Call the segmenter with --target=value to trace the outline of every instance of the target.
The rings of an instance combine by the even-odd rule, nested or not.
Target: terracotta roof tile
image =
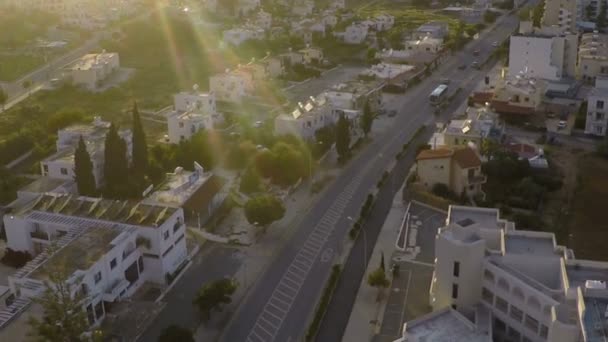
[[[437,159],[444,158],[448,158],[452,156],[454,152],[453,150],[445,148],[439,148],[441,149],[437,149],[431,150],[433,149],[422,150],[418,155],[415,160]]]
[[[454,150],[453,160],[462,168],[466,168],[481,167],[481,161],[478,155],[473,149],[469,148],[465,148],[461,149]]]

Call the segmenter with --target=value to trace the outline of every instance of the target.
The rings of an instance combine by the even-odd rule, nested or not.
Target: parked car
[[[478,61],[474,61],[472,64],[472,67],[476,69],[480,69],[480,66]]]
[[[440,84],[448,85],[450,83],[450,79],[448,78],[441,78],[440,80]]]
[[[558,123],[557,128],[558,130],[565,129],[567,125],[567,122],[563,120],[560,120]]]
[[[254,127],[259,128],[263,125],[263,121],[257,121],[254,123]]]
[[[480,50],[478,49],[476,50],[474,50],[473,55],[475,56],[479,56],[480,52]]]
[[[492,47],[498,47],[499,45],[500,44],[496,41],[495,40],[492,44]]]
[[[467,68],[466,64],[463,64],[459,66],[458,69],[461,70],[465,70]]]

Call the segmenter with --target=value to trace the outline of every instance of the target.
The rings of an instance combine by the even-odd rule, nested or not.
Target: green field
[[[448,22],[450,26],[458,24],[458,20],[452,17],[443,14],[435,10],[429,9],[422,9],[414,7],[410,5],[384,0],[386,1],[379,1],[368,6],[363,6],[357,10],[357,14],[363,18],[372,17],[383,13],[391,15],[395,17],[395,25],[391,31],[395,30],[405,32],[412,30],[429,21],[443,21]]]
[[[40,56],[16,55],[0,55],[0,81],[11,82],[17,80],[22,76],[34,70],[43,64],[44,64],[44,58]]]

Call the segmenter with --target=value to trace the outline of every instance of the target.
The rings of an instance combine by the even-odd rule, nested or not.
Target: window
[[[68,175],[68,171],[67,168],[61,168],[60,171],[61,174],[64,175]]]
[[[110,268],[113,269],[116,267],[117,263],[117,262],[116,258],[115,258],[111,260],[110,264]]]
[[[526,315],[525,318],[525,323],[526,327],[533,331],[535,334],[538,330],[539,322],[535,319],[532,317],[528,315]]]
[[[604,113],[596,112],[596,120],[603,120],[604,118]]]
[[[542,324],[541,323],[540,330],[540,335],[541,337],[546,339],[548,336],[548,327],[546,325]]]
[[[97,272],[94,276],[94,280],[95,284],[99,283],[101,281],[102,277],[101,272]]]
[[[173,231],[174,233],[178,231],[180,229],[181,225],[182,224],[178,221],[174,224]]]
[[[48,170],[48,165],[44,164],[43,167],[43,171],[44,175],[48,174],[49,168]]]
[[[596,135],[597,134],[603,134],[603,127],[601,126],[595,126]]]
[[[508,336],[513,338],[514,341],[519,341],[521,337],[520,333],[518,331],[511,327],[509,327],[508,330]]]
[[[458,284],[453,284],[452,287],[452,297],[453,299],[457,299],[458,295]]]
[[[182,128],[184,127],[184,123],[183,122],[179,122],[179,127]]]
[[[453,274],[455,277],[459,277],[459,269],[460,263],[456,261],[453,264]]]
[[[497,308],[498,309],[504,313],[507,313],[508,309],[508,305],[507,301],[500,297],[501,296],[496,296],[495,298],[496,300],[495,305]]]
[[[596,108],[599,109],[603,109],[604,107],[604,101],[600,100],[596,101]]]
[[[510,313],[511,317],[517,321],[521,323],[523,316],[523,311],[518,308],[512,305],[511,304]]]
[[[165,241],[166,240],[168,239],[170,234],[169,230],[167,230],[163,233],[163,237]]]
[[[493,305],[494,296],[492,292],[491,291],[484,287],[482,289],[482,300],[483,300],[490,305]]]
[[[495,318],[494,323],[494,328],[498,331],[505,332],[506,330],[506,324],[501,320],[497,318]]]

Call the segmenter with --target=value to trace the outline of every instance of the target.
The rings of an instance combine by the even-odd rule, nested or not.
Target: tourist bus
[[[438,105],[442,103],[447,95],[448,86],[445,84],[441,84],[430,94],[429,99],[432,105]]]

